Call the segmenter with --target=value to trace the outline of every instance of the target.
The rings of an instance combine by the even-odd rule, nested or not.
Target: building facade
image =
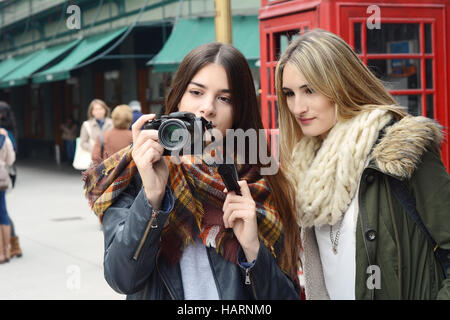
[[[8,102],[15,111],[18,129],[19,157],[54,159],[64,156],[60,125],[71,115],[79,125],[86,119],[89,103],[95,98],[103,99],[112,110],[117,105],[136,100],[140,101],[144,112],[162,112],[164,98],[178,64],[187,52],[197,45],[215,40],[210,28],[215,16],[214,0],[102,0],[98,1],[76,0],[67,1],[57,0],[2,0],[0,4],[0,99]],[[249,62],[253,64],[255,78],[259,79],[259,70],[255,63],[259,58],[259,31],[257,15],[261,0],[231,0],[234,25],[233,36],[239,42],[240,29],[255,39]],[[240,49],[240,44],[232,43]]]

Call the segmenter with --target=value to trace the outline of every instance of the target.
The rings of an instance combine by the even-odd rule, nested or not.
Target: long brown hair
[[[215,63],[224,67],[228,80],[233,108],[233,124],[231,129],[255,129],[258,133],[263,127],[251,70],[245,57],[235,48],[231,45],[216,42],[206,44],[198,47],[187,54],[181,63],[172,82],[170,90],[165,100],[166,114],[177,111],[180,102],[191,80],[199,70],[208,64]],[[297,278],[298,260],[299,231],[294,213],[291,187],[281,169],[276,174],[263,176],[268,182],[276,208],[283,223],[284,231],[284,250],[279,258],[282,265],[286,266],[292,278]],[[263,165],[259,162],[254,166],[259,170]],[[270,151],[267,146],[267,151],[270,156]],[[249,153],[247,147],[246,157]]]

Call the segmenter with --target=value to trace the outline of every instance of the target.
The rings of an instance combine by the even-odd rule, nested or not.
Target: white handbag
[[[11,180],[7,169],[5,166],[1,166],[3,167],[0,167],[0,191],[4,191],[8,189],[11,183]]]
[[[91,152],[88,151],[84,149],[81,145],[81,140],[79,136],[76,140],[76,146],[74,158],[73,163],[73,167],[78,170],[84,170],[88,169],[92,161],[92,157]],[[86,129],[88,133],[90,137],[89,127],[90,126],[86,125]]]

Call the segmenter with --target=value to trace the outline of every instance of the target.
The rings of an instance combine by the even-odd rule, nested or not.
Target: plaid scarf
[[[222,207],[226,197],[223,191],[225,187],[215,166],[208,166],[205,162],[197,163],[192,156],[182,156],[182,164],[176,165],[168,157],[164,157],[169,169],[169,184],[172,188],[175,199],[174,209],[169,217],[169,222],[163,229],[161,237],[161,253],[171,265],[178,262],[185,247],[199,238],[203,241],[204,245],[214,247],[217,253],[221,255],[227,260],[236,264],[239,244],[232,229],[224,229]],[[84,173],[85,193],[91,207],[101,221],[106,210],[129,184],[138,170],[131,156],[132,146],[123,149]],[[248,165],[237,165],[239,179],[247,181],[251,193],[256,205],[259,236],[265,246],[270,249],[277,262],[283,245],[283,226],[278,213],[275,209],[267,182],[255,169]],[[279,266],[288,275],[286,266]]]

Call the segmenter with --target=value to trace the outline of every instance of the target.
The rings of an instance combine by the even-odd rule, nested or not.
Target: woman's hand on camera
[[[148,114],[140,117],[132,126],[133,146],[132,155],[141,177],[145,193],[148,200],[154,209],[159,209],[163,199],[169,174],[168,168],[162,156],[165,149],[158,142],[158,130],[141,130],[143,125],[148,121],[155,118],[155,114]]]
[[[256,210],[256,206],[249,189],[246,181],[238,181],[241,190],[242,196],[237,195],[234,191],[230,192],[225,189],[224,191],[227,195],[223,207],[224,214],[223,217],[225,228],[232,228],[244,252],[248,262],[251,262],[256,259],[260,245],[258,235],[258,231]]]

